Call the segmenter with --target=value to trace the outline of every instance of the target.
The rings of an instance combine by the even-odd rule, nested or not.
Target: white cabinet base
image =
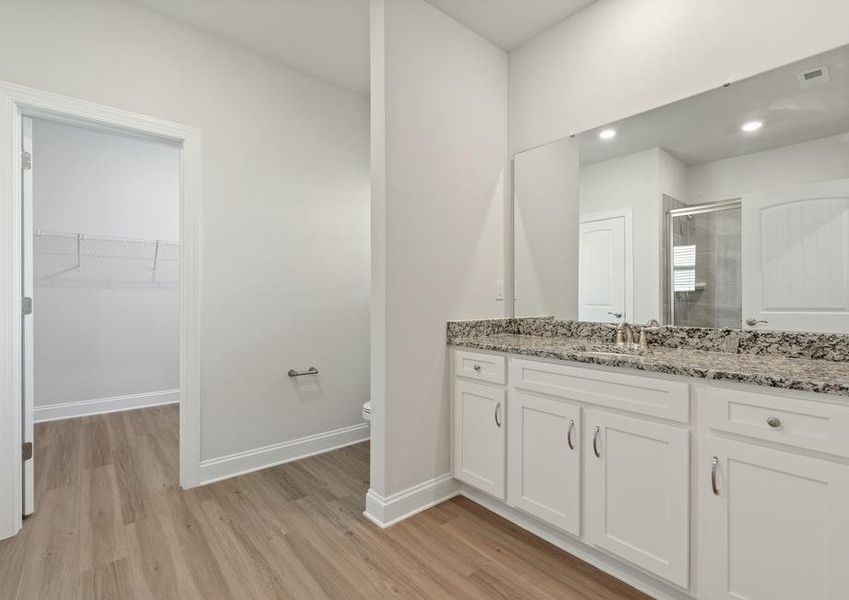
[[[469,485],[461,483],[459,493],[463,496],[572,555],[592,565],[657,600],[693,600],[693,596],[627,563],[588,545],[577,538],[484,493]]]
[[[584,440],[586,501],[586,538],[588,542],[682,587],[687,587],[689,582],[689,429],[589,408],[586,412],[586,431]]]
[[[715,600],[844,600],[849,597],[849,466],[746,443],[709,436],[702,454],[700,474],[704,482],[702,500],[705,557],[702,570],[708,599]],[[712,473],[714,456],[717,460],[714,477]],[[717,482],[715,492],[711,480]]]
[[[460,480],[473,485],[501,499],[505,498],[505,456],[506,436],[504,427],[506,391],[502,388],[459,379],[454,385],[454,400],[453,404],[454,416],[454,476]]]
[[[509,503],[574,535],[580,535],[581,521],[581,447],[580,443],[581,409],[576,405],[553,399],[511,390],[509,396],[508,441],[507,445],[508,497]]]

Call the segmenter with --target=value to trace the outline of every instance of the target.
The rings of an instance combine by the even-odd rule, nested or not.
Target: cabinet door
[[[454,477],[501,499],[505,499],[505,405],[506,391],[501,388],[455,379],[454,388]]]
[[[849,466],[764,447],[710,436],[700,459],[702,532],[706,552],[703,563],[705,588],[709,599],[758,600],[845,600],[849,595]]]
[[[508,501],[513,505],[576,536],[580,534],[580,509],[581,487],[579,434],[581,430],[579,407],[565,402],[531,395],[511,390],[509,398],[508,459]]]
[[[586,411],[584,443],[586,486],[587,541],[596,546],[682,587],[688,587],[689,543],[689,430],[681,428],[592,409]]]

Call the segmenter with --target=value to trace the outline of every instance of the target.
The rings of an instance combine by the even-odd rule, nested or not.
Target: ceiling
[[[656,147],[664,148],[688,166],[771,149],[849,132],[849,45],[744,80],[595,129],[579,134],[581,162],[587,164],[609,159]],[[823,66],[828,66],[830,82],[802,89],[798,74]],[[762,121],[764,126],[753,134],[740,131],[741,124],[754,120]],[[618,135],[608,141],[599,139],[598,132],[609,127],[615,129]]]
[[[201,0],[129,0],[136,4],[234,42],[253,51],[362,94],[369,93],[369,0]],[[504,50],[512,50],[539,33],[588,5],[595,0],[429,0],[431,4]]]
[[[539,33],[567,18],[596,0],[427,0],[432,4],[470,29],[505,50],[510,51],[520,46]]]
[[[153,11],[232,41],[260,54],[362,94],[369,92],[369,0],[130,0]]]

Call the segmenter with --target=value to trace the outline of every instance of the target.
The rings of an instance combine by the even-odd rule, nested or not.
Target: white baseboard
[[[449,473],[421,483],[385,498],[371,489],[367,492],[365,516],[381,528],[386,528],[455,496],[459,493],[457,481]]]
[[[203,461],[200,466],[200,481],[203,485],[318,454],[368,440],[370,436],[370,427],[368,423],[364,423],[272,445]]]
[[[180,399],[180,389],[172,389],[145,393],[103,398],[34,407],[34,422],[36,423],[130,410],[167,404],[178,403]]]

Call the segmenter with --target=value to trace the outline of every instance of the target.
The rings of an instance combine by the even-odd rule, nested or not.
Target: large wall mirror
[[[847,46],[514,156],[514,235],[515,315],[596,321],[645,323],[653,319],[671,325],[849,333],[849,50]]]

